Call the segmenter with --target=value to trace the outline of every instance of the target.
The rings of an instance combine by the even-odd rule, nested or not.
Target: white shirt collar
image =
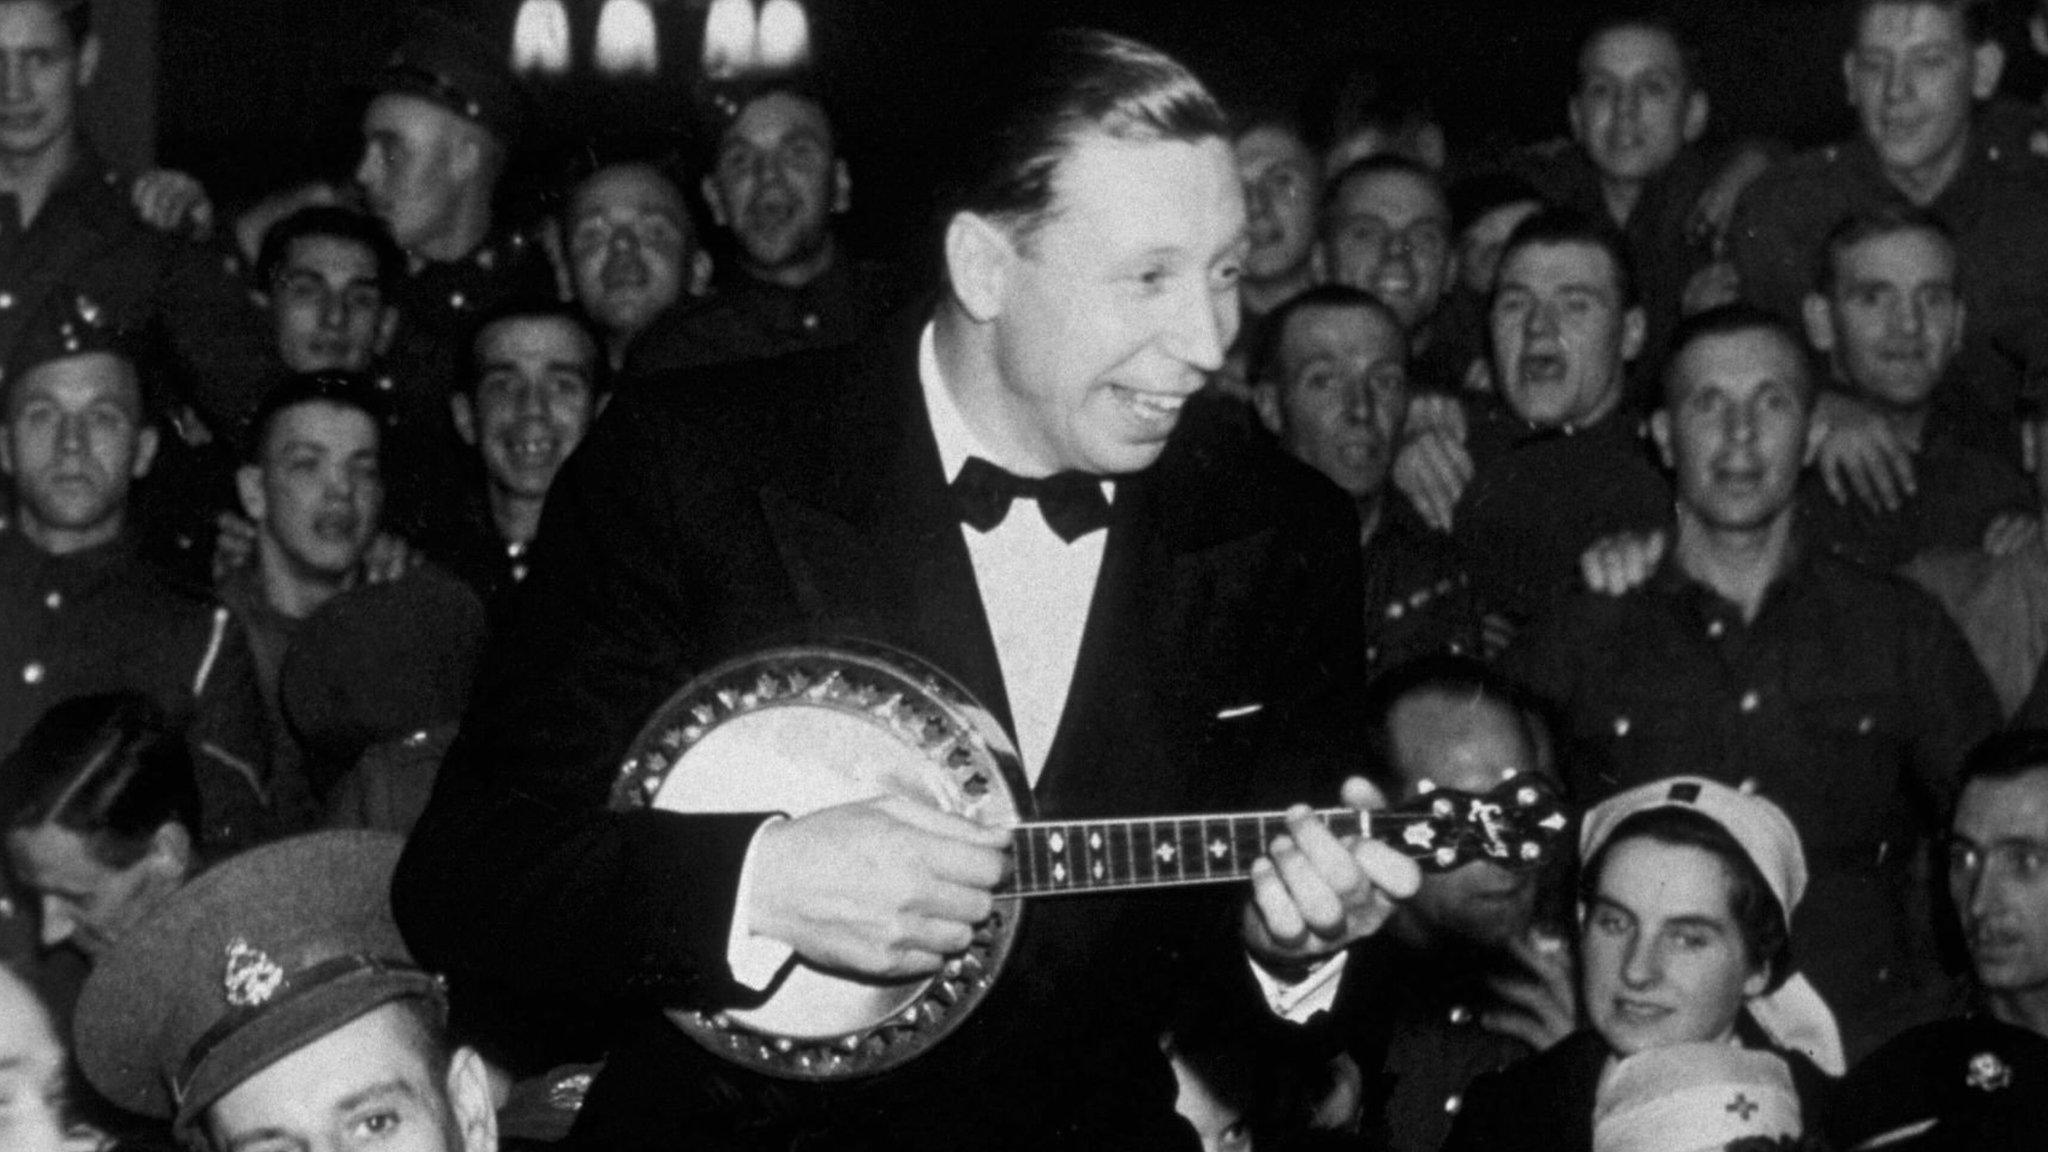
[[[956,477],[967,459],[975,455],[1001,467],[1002,457],[988,449],[975,433],[958,406],[950,387],[946,384],[936,352],[935,323],[929,320],[922,330],[919,341],[918,370],[923,397],[941,460],[943,474],[949,483]],[[1101,486],[1106,499],[1114,500],[1115,483],[1104,477]]]
[[[939,452],[944,474],[950,484],[970,456],[979,456],[992,462],[996,459],[980,441],[966,421],[942,375],[935,347],[935,323],[927,322],[922,331],[919,342],[918,369],[925,404]]]

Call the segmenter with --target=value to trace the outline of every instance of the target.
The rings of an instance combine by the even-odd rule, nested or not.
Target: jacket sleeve
[[[621,398],[565,467],[548,502],[530,579],[520,590],[486,656],[471,708],[394,881],[394,907],[401,927],[423,960],[456,975],[472,971],[512,989],[606,1000],[628,996],[670,1005],[725,1003],[742,997],[723,960],[740,867],[762,815],[687,816],[658,811],[614,812],[607,803],[624,751],[649,714],[704,661],[703,606],[713,594],[697,542],[717,537],[714,529],[685,523],[693,509],[739,502],[739,492],[693,463],[713,454],[677,427],[652,428],[644,410]]]

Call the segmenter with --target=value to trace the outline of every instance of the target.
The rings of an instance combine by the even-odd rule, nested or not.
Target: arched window
[[[767,0],[760,13],[757,37],[758,48],[757,65],[768,70],[787,69],[807,63],[810,56],[809,33],[807,15],[799,0]]]
[[[512,64],[514,71],[522,74],[535,72],[559,75],[568,72],[571,52],[569,19],[562,0],[523,0],[517,14],[513,33]]]
[[[757,33],[756,18],[751,0],[713,0],[707,13],[703,45],[703,63],[706,74],[715,77],[728,77],[752,68],[757,54]]]
[[[658,30],[647,0],[606,0],[600,12],[596,31],[595,64],[601,72],[613,75],[636,73],[653,75],[659,68]]]

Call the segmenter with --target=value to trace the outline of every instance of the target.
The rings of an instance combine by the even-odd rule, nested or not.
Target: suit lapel
[[[771,478],[762,491],[763,506],[800,601],[817,631],[850,632],[903,647],[951,675],[1013,732],[1011,713],[972,566],[942,469],[917,375],[917,342],[923,324],[898,324],[856,359],[840,393],[826,402],[810,461],[795,461]]]

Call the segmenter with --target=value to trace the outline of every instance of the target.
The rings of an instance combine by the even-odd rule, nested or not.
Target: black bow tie
[[[1100,477],[1070,470],[1042,478],[1022,478],[978,457],[969,457],[950,486],[963,522],[984,533],[1002,523],[1013,500],[1020,498],[1034,500],[1049,527],[1068,543],[1109,524],[1109,505],[1102,492]]]

